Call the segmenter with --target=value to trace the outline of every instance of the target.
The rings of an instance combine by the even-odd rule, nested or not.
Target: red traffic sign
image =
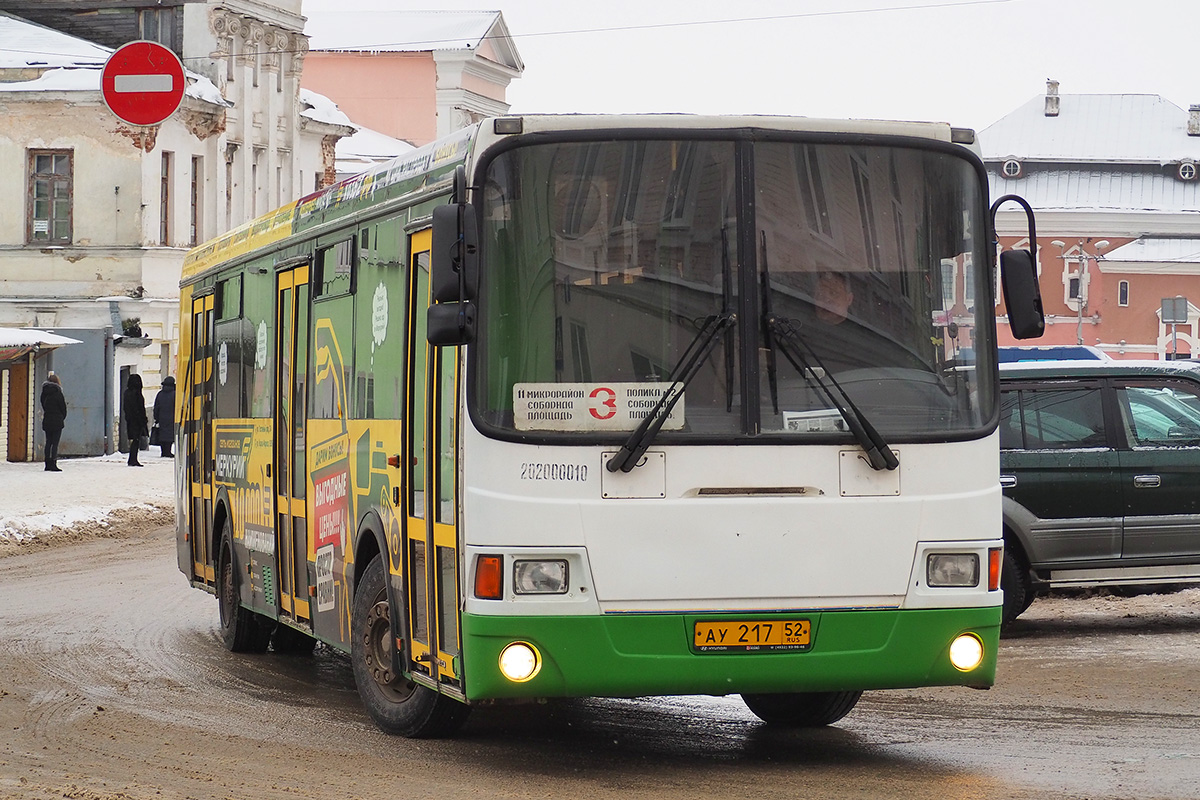
[[[146,126],[157,125],[171,116],[181,103],[186,84],[182,62],[173,51],[156,42],[142,40],[129,43],[116,50],[105,63],[101,77],[101,94],[108,108],[120,119],[132,125]]]

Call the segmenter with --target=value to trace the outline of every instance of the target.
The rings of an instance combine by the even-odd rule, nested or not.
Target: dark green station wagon
[[[1005,623],[1011,622],[1029,606],[1038,592],[1053,587],[1128,586],[1200,582],[1200,364],[1178,361],[1042,361],[1001,364],[1000,472],[1006,549],[1002,575]]]

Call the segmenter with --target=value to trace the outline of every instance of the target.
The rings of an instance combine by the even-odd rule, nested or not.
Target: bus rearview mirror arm
[[[1025,210],[1029,233],[1030,248],[1026,250],[1009,250],[1000,253],[1000,266],[1001,286],[1010,327],[1013,337],[1019,340],[1037,338],[1043,335],[1045,325],[1044,314],[1036,266],[1036,252],[1037,244],[1034,215],[1030,206],[1024,199],[1016,195],[1005,195],[995,200],[990,210],[993,235],[997,242],[995,219],[999,206],[1007,201],[1017,202]]]

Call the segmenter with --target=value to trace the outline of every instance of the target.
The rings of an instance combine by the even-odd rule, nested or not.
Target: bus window
[[[255,418],[267,418],[272,417],[274,352],[274,275],[268,260],[251,265],[244,276],[244,285],[242,357],[247,403],[247,416]]]
[[[403,393],[404,261],[399,251],[405,238],[400,220],[387,220],[374,227],[373,248],[360,250],[355,301],[355,417],[375,419],[401,419]]]
[[[350,293],[353,289],[354,261],[354,239],[349,239],[318,251],[316,277],[313,282],[314,290],[314,298],[323,298]]]

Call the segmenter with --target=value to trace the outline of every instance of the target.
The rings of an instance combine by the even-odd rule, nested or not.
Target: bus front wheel
[[[838,692],[785,693],[775,694],[742,694],[743,700],[751,711],[766,723],[797,727],[816,727],[829,725],[845,717],[855,706],[862,694],[861,690]]]
[[[220,627],[223,641],[227,649],[233,652],[264,653],[269,645],[271,630],[257,614],[241,605],[239,588],[234,563],[230,524],[227,518],[222,527],[217,575],[218,579],[217,593]]]
[[[383,559],[376,557],[368,566],[355,592],[353,612],[351,657],[355,681],[360,695],[372,720],[386,732],[411,738],[435,738],[452,734],[465,721],[470,709],[465,704],[408,680],[404,675],[393,671],[395,643],[391,621],[392,610],[388,600]]]

